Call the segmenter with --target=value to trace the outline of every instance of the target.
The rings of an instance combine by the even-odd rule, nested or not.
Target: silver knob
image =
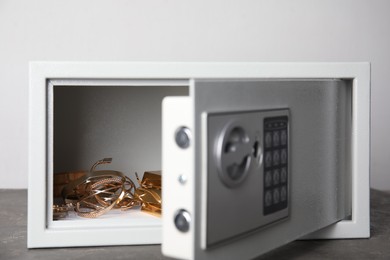
[[[186,127],[182,127],[178,129],[175,134],[175,139],[176,143],[180,148],[184,149],[189,147],[190,143],[190,134],[191,136],[190,130]]]
[[[176,214],[174,218],[174,222],[177,229],[182,232],[186,232],[188,231],[190,227],[191,217],[188,211],[181,209]]]

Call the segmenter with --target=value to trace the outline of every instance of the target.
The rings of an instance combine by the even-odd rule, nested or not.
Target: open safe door
[[[191,80],[189,97],[168,97],[163,102],[163,190],[163,252],[166,256],[185,259],[251,259],[351,216],[351,158],[352,88],[349,80],[317,79],[285,79],[281,80],[231,79],[197,79]]]

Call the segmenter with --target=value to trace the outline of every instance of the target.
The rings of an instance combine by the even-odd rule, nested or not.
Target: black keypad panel
[[[264,161],[263,165],[264,169],[264,204],[263,210],[264,216],[278,211],[287,208],[288,204],[288,116],[283,116],[281,117],[264,118]]]

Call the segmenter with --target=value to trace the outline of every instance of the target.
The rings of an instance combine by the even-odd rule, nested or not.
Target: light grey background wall
[[[242,0],[238,1],[220,0],[197,1],[169,0],[125,0],[109,1],[103,0],[67,1],[45,0],[1,0],[0,5],[0,182],[0,188],[27,188],[27,166],[28,62],[32,60],[136,61],[333,61],[370,61],[372,65],[372,187],[390,190],[390,141],[388,137],[390,130],[390,91],[388,80],[390,72],[390,0],[299,0],[295,1],[281,0]]]

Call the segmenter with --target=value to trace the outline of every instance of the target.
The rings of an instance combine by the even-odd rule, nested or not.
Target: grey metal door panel
[[[245,259],[252,258],[345,218],[350,214],[350,206],[347,198],[350,169],[351,99],[351,89],[348,81],[333,80],[210,80],[195,80],[191,90],[194,96],[195,114],[195,172],[197,172],[196,186],[197,190],[195,226],[195,259]],[[280,116],[280,110],[283,115],[287,115],[289,132],[288,145],[288,205],[270,214],[264,212],[265,182],[264,153],[262,164],[255,168],[256,156],[253,156],[250,168],[245,178],[236,185],[227,184],[219,171],[221,163],[218,154],[218,138],[224,135],[224,124],[233,121],[242,122],[243,128],[248,130],[251,146],[255,141],[254,136],[260,136],[260,148],[264,151],[264,119]],[[202,203],[206,203],[207,207],[202,207]],[[279,190],[283,187],[276,185]],[[206,169],[201,165],[207,165]]]

